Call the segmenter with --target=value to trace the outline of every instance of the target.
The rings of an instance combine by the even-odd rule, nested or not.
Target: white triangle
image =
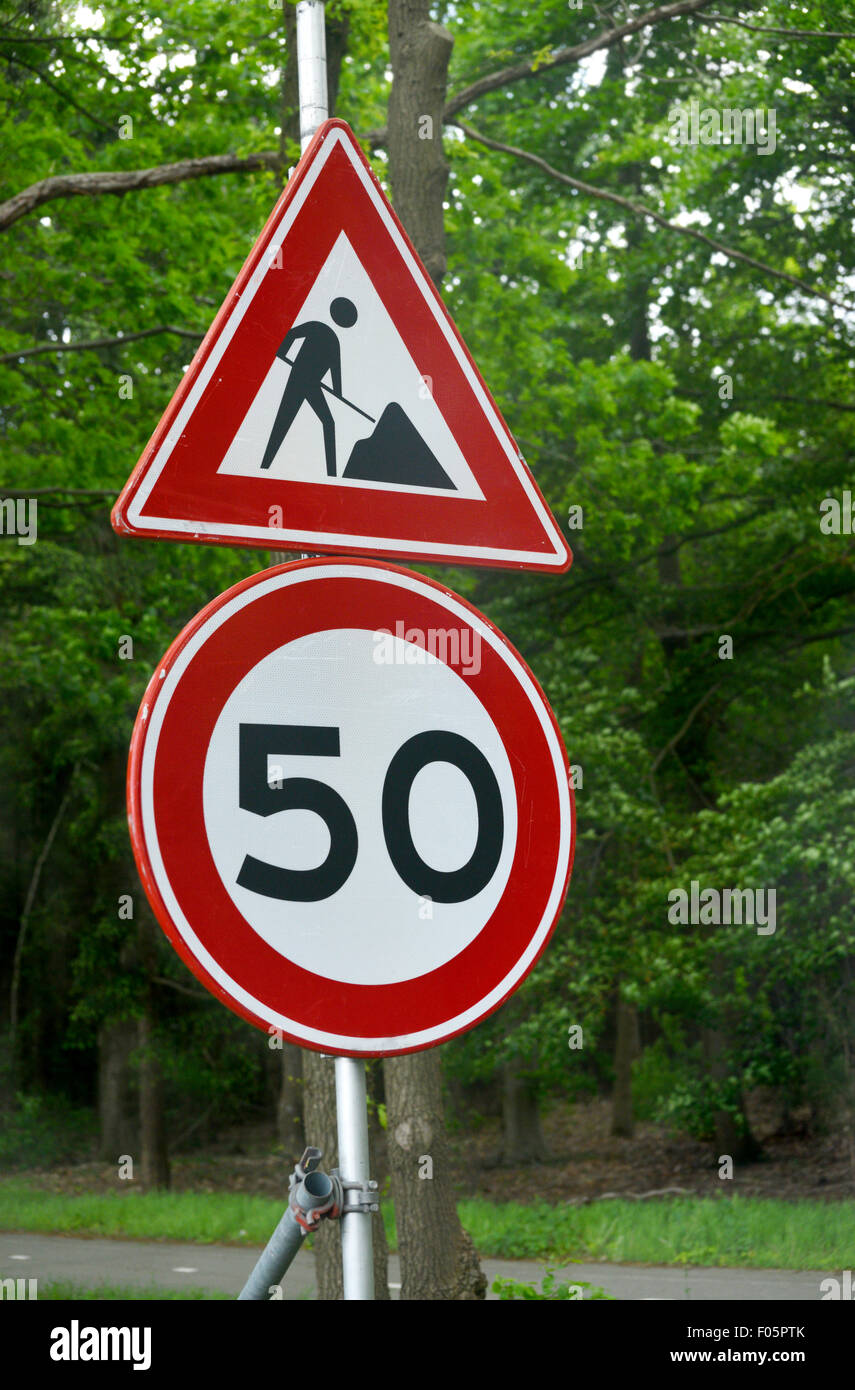
[[[217,472],[269,480],[275,479],[480,500],[485,498],[432,396],[429,382],[422,376],[345,233],[341,232],[295,319],[295,325],[312,320],[331,325],[330,304],[335,297],[346,296],[357,307],[358,319],[352,328],[336,328],[341,352],[342,395],[376,421],[391,402],[399,404],[454,486],[441,489],[340,476],[356,442],[371,435],[375,425],[328,390],[323,394],[335,421],[337,477],[327,476],[322,425],[309,404],[302,404],[269,469],[262,470],[261,463],[290,372],[288,364],[275,357]],[[293,346],[288,356],[295,358],[301,347]],[[284,269],[271,268],[267,274],[285,273]],[[282,325],[282,339],[293,325]]]

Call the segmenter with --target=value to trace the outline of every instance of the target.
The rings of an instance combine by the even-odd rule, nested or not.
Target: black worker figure
[[[327,474],[330,478],[337,476],[336,459],[335,422],[325,398],[325,390],[330,390],[337,398],[342,399],[341,358],[338,336],[327,324],[314,320],[293,326],[275,355],[289,364],[291,370],[270,435],[261,465],[262,470],[270,467],[302,404],[308,403],[322,423]],[[338,297],[330,305],[330,317],[340,328],[350,328],[357,322],[356,306],[348,298]],[[304,340],[295,359],[291,362],[286,354],[298,339]],[[323,380],[327,373],[331,375],[332,387],[324,387]]]

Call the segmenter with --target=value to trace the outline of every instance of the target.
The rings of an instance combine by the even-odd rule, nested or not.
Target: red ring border
[[[167,937],[197,978],[228,1007],[265,1031],[278,1026],[233,997],[196,958],[163,900],[150,859],[143,824],[141,778],[151,717],[173,664],[211,617],[245,591],[297,570],[322,569],[353,572],[273,589],[244,605],[211,633],[191,659],[172,692],[154,755],[154,819],[159,848],[170,887],[191,927],[222,970],[267,1009],[290,1018],[294,1025],[333,1035],[323,1043],[283,1028],[284,1036],[304,1047],[347,1055],[394,1055],[434,1046],[478,1024],[518,988],[548,943],[567,891],[575,846],[575,808],[563,740],[546,698],[524,660],[490,620],[444,585],[398,566],[362,559],[324,557],[294,562],[253,575],[218,596],[192,619],[168,650],[146,690],[132,736],[128,773],[129,823],[134,854],[146,894]],[[247,923],[226,892],[210,854],[204,826],[201,786],[210,733],[230,692],[267,653],[304,634],[339,626],[394,630],[397,620],[424,630],[437,626],[437,605],[447,620],[449,609],[432,598],[431,589],[471,612],[512,656],[511,668],[487,641],[481,643],[481,672],[465,677],[497,728],[509,753],[517,796],[518,822],[517,843],[509,878],[498,906],[472,943],[450,961],[425,975],[391,985],[354,985],[317,976],[279,955]],[[528,676],[551,723],[563,758],[572,825],[562,894],[536,956],[502,997],[468,1022],[426,1042],[395,1044],[454,1020],[486,998],[517,963],[538,929],[555,883],[560,832],[560,803],[552,756],[534,705],[513,668],[514,663]],[[418,591],[372,580],[357,589],[352,581],[366,571],[386,571],[418,585]],[[335,1036],[381,1041],[385,1044],[343,1048]],[[344,585],[349,591],[345,609],[332,588]],[[281,610],[261,620],[259,606]],[[187,778],[188,762],[199,770]]]

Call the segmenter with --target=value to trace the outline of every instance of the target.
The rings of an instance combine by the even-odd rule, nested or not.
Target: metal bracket
[[[344,1200],[342,1184],[337,1172],[330,1173],[331,1193],[325,1200],[306,1206],[297,1195],[306,1191],[303,1185],[307,1177],[318,1170],[323,1152],[314,1146],[308,1146],[290,1176],[289,1183],[289,1206],[297,1223],[306,1233],[315,1230],[323,1218],[336,1219],[342,1215]]]
[[[333,1170],[330,1176],[332,1180],[340,1185],[343,1191],[342,1216],[352,1213],[372,1213],[379,1212],[380,1206],[377,1195],[378,1187],[378,1181],[369,1179],[363,1183],[353,1180],[342,1180],[338,1170]]]
[[[328,1175],[332,1193],[318,1203],[306,1204],[304,1183],[308,1177],[319,1169],[323,1151],[315,1147],[308,1146],[289,1178],[289,1206],[297,1222],[304,1231],[311,1232],[316,1229],[322,1219],[338,1219],[350,1213],[372,1214],[381,1210],[377,1195],[378,1185],[377,1180],[368,1180],[363,1183],[352,1180],[343,1180],[338,1169],[332,1170]]]

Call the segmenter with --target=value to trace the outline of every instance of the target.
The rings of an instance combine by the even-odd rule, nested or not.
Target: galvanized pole
[[[324,5],[320,0],[301,0],[296,9],[298,78],[299,89],[301,150],[304,151],[318,127],[329,116],[326,59]]]
[[[301,151],[305,151],[319,125],[329,117],[326,59],[324,3],[320,0],[300,0],[296,7],[296,34]],[[284,563],[292,557],[287,551],[276,549],[271,551],[271,559],[274,564]],[[305,552],[300,558],[310,558]]]
[[[360,1059],[336,1056],[335,1065],[339,1169],[345,1189],[344,1210],[341,1223],[342,1243],[343,1286],[344,1300],[374,1300],[374,1291],[371,1213],[369,1207],[369,1168],[365,1062]],[[326,59],[324,5],[320,0],[300,0],[296,8],[301,150],[305,150],[318,127],[329,116]]]
[[[369,1161],[365,1063],[362,1059],[335,1057],[335,1068],[339,1169],[345,1189],[343,1214],[341,1222],[343,1288],[344,1300],[374,1300],[374,1289],[371,1203],[373,1198],[368,1189]],[[348,1210],[350,1197],[359,1201],[360,1210]],[[359,1184],[359,1189],[348,1189],[350,1183]]]

